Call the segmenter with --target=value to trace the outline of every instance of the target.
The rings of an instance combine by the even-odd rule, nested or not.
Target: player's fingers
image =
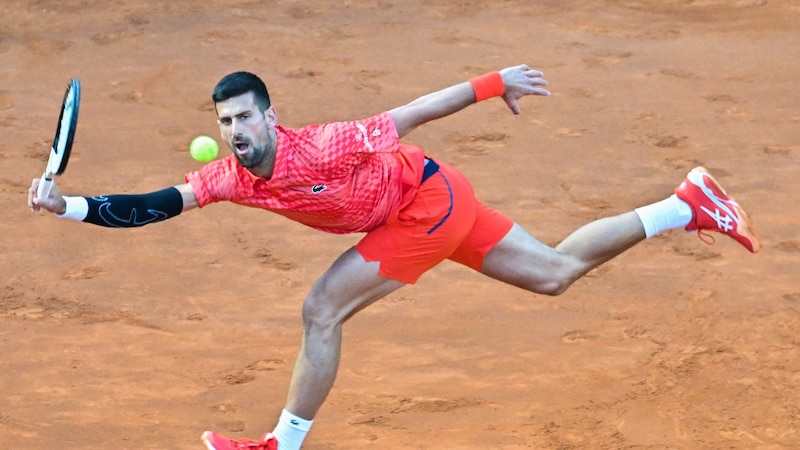
[[[35,177],[32,181],[31,186],[28,191],[28,205],[31,211],[35,212],[39,210],[38,206],[35,202],[36,198],[35,197],[38,187],[39,179]]]
[[[536,76],[538,77],[531,77],[529,78],[529,82],[534,85],[549,85],[548,81],[540,76]]]
[[[526,68],[525,73],[528,77],[535,78],[541,77],[543,76],[543,72],[538,70],[532,69],[527,69]]]
[[[546,89],[537,87],[535,87],[531,90],[533,95],[551,96],[550,95],[550,91]]]

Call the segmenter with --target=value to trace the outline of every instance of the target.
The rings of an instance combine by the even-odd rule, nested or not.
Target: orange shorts
[[[471,184],[461,172],[446,163],[438,163],[440,169],[422,183],[414,199],[406,206],[388,219],[385,224],[369,232],[355,247],[366,261],[380,261],[380,275],[409,284],[415,283],[422,274],[445,259],[449,259],[480,271],[485,256],[511,229],[513,221],[505,215],[482,204],[475,197]]]

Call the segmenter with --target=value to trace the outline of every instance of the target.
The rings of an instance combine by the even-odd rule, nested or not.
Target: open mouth
[[[250,150],[251,146],[248,140],[237,140],[233,142],[233,146],[240,155],[242,155],[247,154]]]

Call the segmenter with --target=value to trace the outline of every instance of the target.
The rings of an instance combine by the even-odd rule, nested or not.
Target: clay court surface
[[[272,428],[283,405],[301,331],[300,306],[313,281],[360,236],[328,236],[259,210],[219,203],[159,224],[132,230],[105,229],[28,212],[26,188],[43,169],[67,78],[80,77],[84,88],[79,130],[69,168],[58,184],[68,194],[144,193],[183,182],[183,174],[200,166],[187,153],[189,141],[198,134],[218,135],[210,92],[221,76],[236,70],[255,71],[267,81],[282,124],[289,126],[365,117],[489,70],[525,63],[544,71],[553,96],[522,99],[523,116],[516,120],[497,99],[416,130],[405,139],[466,172],[482,200],[504,211],[545,242],[555,244],[582,223],[664,198],[695,165],[706,165],[749,212],[764,237],[764,250],[754,256],[724,237],[712,246],[679,229],[651,239],[585,277],[561,297],[539,296],[508,287],[448,262],[347,322],[340,376],[305,445],[310,449],[800,449],[800,109],[800,5],[794,0],[542,1],[166,1],[118,2],[4,0],[0,20],[0,254],[0,449],[200,449],[200,432],[210,429],[236,437],[257,437]]]

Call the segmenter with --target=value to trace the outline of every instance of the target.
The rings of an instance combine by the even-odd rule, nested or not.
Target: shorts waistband
[[[439,165],[432,159],[428,157],[425,157],[425,163],[422,177],[420,185],[433,175],[439,171]]]

